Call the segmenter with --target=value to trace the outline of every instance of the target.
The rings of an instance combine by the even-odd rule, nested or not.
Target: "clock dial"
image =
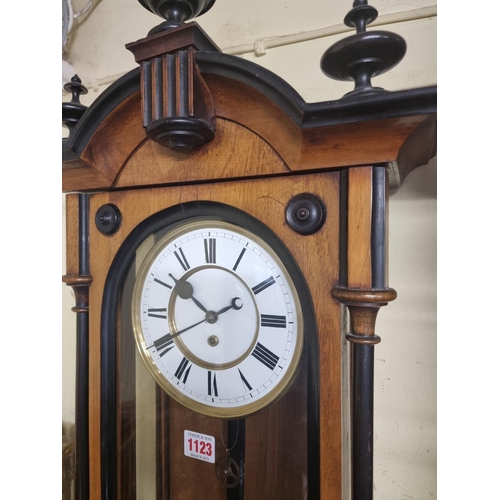
[[[228,418],[245,416],[259,411],[283,395],[295,375],[302,351],[303,339],[302,315],[297,293],[286,267],[272,248],[257,235],[233,223],[200,218],[180,225],[166,234],[151,250],[139,270],[133,296],[133,325],[138,349],[150,372],[163,389],[176,400],[188,407],[206,415]]]

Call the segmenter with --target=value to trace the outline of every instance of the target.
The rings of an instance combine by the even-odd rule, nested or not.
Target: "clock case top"
[[[436,154],[437,90],[435,86],[392,92],[384,91],[367,95],[350,96],[326,102],[306,103],[292,87],[275,74],[247,60],[218,52],[213,44],[195,42],[194,65],[203,87],[193,99],[201,95],[211,109],[215,126],[215,137],[213,142],[187,154],[176,152],[148,140],[143,122],[140,69],[132,70],[104,91],[86,111],[62,145],[63,166],[62,187],[64,192],[114,189],[185,182],[201,181],[337,169],[359,165],[384,165],[388,167],[390,187],[399,187],[406,176],[412,169],[429,161]],[[208,170],[194,167],[215,146],[231,136],[231,129],[223,126],[229,123],[238,123],[265,141],[283,160],[284,166],[265,166],[257,160],[253,165],[238,163],[230,168],[222,165],[226,159],[221,157],[221,168]],[[176,29],[182,32],[203,33],[197,24],[193,22]],[[146,173],[137,166],[142,154],[149,159]],[[160,155],[171,165],[159,168],[152,159]],[[237,145],[231,152],[232,158],[238,157]],[[132,156],[137,160],[129,163]]]

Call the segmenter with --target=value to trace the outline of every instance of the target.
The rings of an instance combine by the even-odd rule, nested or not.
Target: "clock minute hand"
[[[183,329],[174,333],[169,333],[161,337],[155,341],[154,341],[152,345],[147,347],[147,349],[154,347],[158,348],[160,346],[168,342],[172,339],[176,337],[202,323],[207,321],[206,317],[205,319],[202,320]]]
[[[207,318],[204,318],[204,319],[179,331],[178,331],[170,336],[173,338],[187,331],[204,322],[207,322]]]

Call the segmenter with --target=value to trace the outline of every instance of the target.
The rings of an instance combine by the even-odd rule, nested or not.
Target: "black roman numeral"
[[[161,357],[168,353],[169,351],[175,347],[174,340],[169,332],[168,334],[156,340],[153,344],[160,356]]]
[[[252,355],[267,367],[272,370],[274,370],[279,360],[279,357],[260,343],[257,343],[256,347],[252,353]]]
[[[244,385],[250,392],[252,389],[252,387],[251,386],[240,370],[238,369],[239,374],[242,381]],[[246,388],[245,391],[246,393]]]
[[[261,326],[263,327],[286,328],[286,316],[271,315],[261,314]]]
[[[156,278],[154,278],[154,281],[165,287],[169,288],[167,289],[172,289],[172,286]]]
[[[179,253],[176,251],[173,252],[184,270],[185,271],[187,271],[190,267],[190,266],[181,248],[179,248]]]
[[[177,379],[181,380],[181,378],[184,374],[182,381],[185,384],[189,375],[192,365],[186,357],[183,357],[183,358],[176,371],[174,375]]]
[[[252,288],[252,291],[256,294],[257,294],[269,287],[275,283],[276,283],[274,277],[273,278],[272,276],[267,279]]]
[[[217,386],[216,375],[214,372],[212,375],[212,371],[208,371],[208,395],[218,397],[218,391]]]
[[[210,263],[215,264],[216,262],[216,239],[214,238],[207,238],[209,239],[204,239],[205,257],[206,263]]]
[[[148,311],[148,316],[151,317],[163,319],[165,319],[167,318],[166,313],[166,308],[149,308]],[[160,314],[163,313],[165,314]]]
[[[239,265],[242,258],[246,250],[246,248],[243,248],[236,261],[234,266],[232,270],[235,271]]]

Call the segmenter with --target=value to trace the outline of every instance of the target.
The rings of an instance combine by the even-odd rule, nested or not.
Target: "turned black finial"
[[[78,75],[74,75],[70,82],[66,83],[63,88],[72,94],[71,102],[62,102],[62,124],[68,128],[70,133],[88,107],[80,103],[80,95],[89,93],[87,89],[82,83]]]
[[[371,78],[386,72],[390,70],[400,62],[406,53],[406,42],[402,37],[394,33],[385,31],[366,31],[366,26],[375,20],[378,16],[378,12],[374,7],[367,5],[367,0],[354,0],[353,7],[344,18],[344,25],[356,28],[356,33],[336,43],[325,52],[320,63],[322,71],[332,79],[343,81],[353,80],[355,84],[355,89],[343,97],[366,95],[384,91],[382,88],[372,87]]]
[[[166,21],[157,26],[150,31],[149,35],[173,28],[177,27],[188,21],[206,13],[214,4],[216,0],[138,0],[143,7],[166,20]]]

